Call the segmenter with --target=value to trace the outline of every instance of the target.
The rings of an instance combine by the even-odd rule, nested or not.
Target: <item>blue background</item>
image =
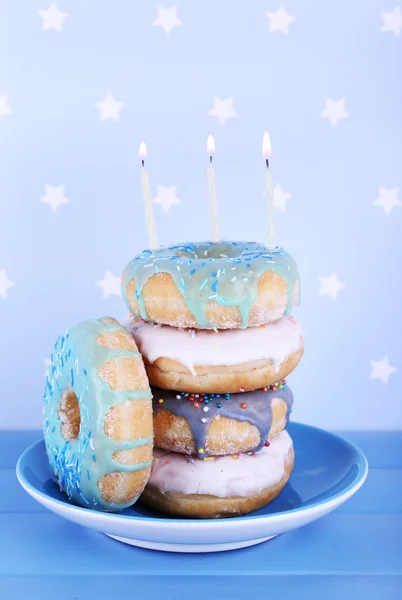
[[[120,0],[58,0],[59,9],[69,14],[61,33],[43,30],[38,10],[48,8],[48,1],[4,0],[0,9],[0,95],[6,93],[13,114],[0,119],[1,176],[0,265],[15,284],[0,301],[0,356],[1,402],[0,427],[40,427],[45,362],[60,331],[77,321],[108,314],[121,318],[126,314],[122,299],[114,295],[104,299],[97,283],[108,269],[118,276],[129,259],[148,244],[140,187],[138,145],[143,138],[148,144],[151,187],[176,185],[181,203],[166,213],[154,206],[159,240],[163,244],[210,237],[206,181],[206,138],[212,132],[217,146],[216,165],[221,233],[225,238],[263,241],[265,234],[261,140],[265,128],[270,132],[273,148],[271,164],[274,179],[291,195],[286,213],[276,212],[277,241],[297,258],[302,277],[302,304],[296,313],[306,332],[305,358],[288,380],[295,394],[294,419],[329,428],[401,428],[401,295],[402,209],[397,206],[388,217],[380,206],[373,206],[380,187],[401,188],[402,125],[401,36],[381,32],[381,11],[391,11],[396,5],[391,0],[303,2],[287,0],[284,7],[297,18],[289,27],[289,35],[270,31],[266,13],[276,11],[280,4],[269,0],[249,2],[178,0],[178,16],[184,25],[166,35],[162,28],[151,26],[157,15],[157,2],[132,2]],[[103,100],[108,92],[125,104],[118,121],[101,121],[95,103]],[[214,96],[232,97],[237,116],[222,125],[210,113]],[[335,127],[321,115],[326,98],[345,99],[348,116]],[[68,202],[53,213],[41,200],[47,184],[64,186]],[[318,294],[320,278],[335,271],[345,286],[336,300]],[[380,361],[386,354],[396,370],[386,384],[370,377],[370,360]]]

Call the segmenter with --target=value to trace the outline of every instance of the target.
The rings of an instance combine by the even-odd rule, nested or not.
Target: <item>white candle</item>
[[[270,138],[267,132],[265,132],[263,138],[262,154],[265,159],[266,165],[265,187],[266,207],[267,215],[266,213],[267,223],[267,247],[274,247],[274,238],[275,234],[274,221],[274,202],[272,186],[272,180],[269,165],[269,158],[271,154],[271,145]]]
[[[144,164],[144,160],[147,155],[147,149],[145,143],[141,142],[139,150],[139,156],[142,162],[141,177],[142,190],[145,212],[149,241],[149,245],[152,250],[158,247],[156,231],[153,208],[153,204],[148,173],[145,168]]]
[[[216,191],[215,174],[212,162],[212,155],[215,150],[215,144],[212,135],[209,135],[207,142],[207,153],[209,154],[210,158],[209,166],[207,171],[208,187],[209,198],[210,204],[210,208],[212,231],[212,241],[219,241],[220,238],[219,233],[218,216]]]

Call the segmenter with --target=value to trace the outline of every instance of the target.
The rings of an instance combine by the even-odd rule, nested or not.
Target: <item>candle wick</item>
[[[144,168],[144,159],[142,159],[141,162],[142,167]]]
[[[210,160],[209,158],[211,165],[212,163],[212,155],[210,155]]]
[[[270,159],[266,158],[266,168],[269,169],[269,160]]]

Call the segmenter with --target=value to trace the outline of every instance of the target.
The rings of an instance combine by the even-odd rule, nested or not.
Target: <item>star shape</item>
[[[269,21],[269,29],[270,33],[278,31],[287,36],[289,26],[296,18],[296,17],[288,13],[283,5],[281,5],[276,12],[267,12],[266,15]]]
[[[174,27],[183,25],[177,15],[177,6],[175,5],[169,8],[159,7],[158,6],[157,11],[158,14],[157,17],[153,22],[153,26],[158,26],[165,30],[165,34],[169,35]]]
[[[343,98],[339,100],[334,100],[326,98],[325,102],[326,104],[325,108],[320,114],[321,117],[328,118],[332,125],[336,126],[339,121],[349,117],[345,107],[346,100]]]
[[[46,377],[47,376],[48,368],[51,365],[51,361],[49,357],[43,359],[43,362],[45,366],[44,376]]]
[[[4,269],[0,269],[0,296],[4,299],[6,298],[8,289],[9,289],[15,285],[15,282],[8,278],[7,271]]]
[[[233,98],[222,99],[215,96],[214,99],[214,104],[213,108],[209,112],[209,116],[214,116],[218,119],[220,124],[222,125],[229,119],[238,116],[233,106]]]
[[[391,32],[398,36],[401,34],[402,28],[402,12],[400,6],[396,6],[393,11],[389,12],[383,12],[381,13],[383,20],[383,24],[381,30],[383,32]]]
[[[399,200],[398,195],[398,188],[387,189],[380,186],[378,198],[372,203],[375,205],[381,206],[384,210],[387,216],[391,213],[392,209],[396,207],[402,206],[402,201]]]
[[[390,375],[397,371],[397,369],[391,365],[390,365],[388,357],[384,356],[383,360],[377,361],[370,360],[372,371],[370,375],[370,379],[379,379],[385,384],[387,384],[389,379]]]
[[[337,298],[339,291],[345,288],[345,284],[340,281],[336,272],[333,272],[332,274],[326,277],[319,277],[320,284],[319,295],[329,295],[334,301]]]
[[[12,114],[12,111],[8,104],[7,97],[6,95],[2,95],[4,96],[0,96],[0,118]]]
[[[41,202],[49,205],[53,213],[55,213],[60,205],[69,203],[69,201],[64,193],[64,185],[56,186],[45,184],[45,194],[40,200]]]
[[[100,111],[100,121],[104,121],[109,119],[116,121],[120,121],[120,116],[119,112],[126,104],[123,102],[116,101],[113,97],[111,93],[108,93],[104,100],[100,102],[95,103],[96,108]]]
[[[61,32],[63,27],[63,21],[68,17],[68,13],[64,13],[58,8],[57,4],[53,2],[47,10],[39,10],[38,12],[43,21],[42,28],[44,30],[52,30],[56,31]]]
[[[286,204],[288,200],[292,197],[292,194],[285,192],[282,188],[280,184],[276,184],[273,190],[273,196],[274,204],[275,208],[282,212],[286,212]]]
[[[181,204],[180,200],[176,197],[176,186],[165,187],[158,185],[157,188],[157,196],[153,200],[154,203],[161,206],[166,214],[172,206],[176,205]]]
[[[121,280],[119,276],[114,276],[110,270],[106,270],[105,274],[103,279],[95,283],[102,289],[103,298],[107,298],[112,295],[121,296]]]

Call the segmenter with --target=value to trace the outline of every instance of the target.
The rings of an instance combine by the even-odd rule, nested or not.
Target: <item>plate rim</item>
[[[16,468],[16,476],[22,487],[32,496],[38,496],[45,499],[47,503],[60,505],[64,511],[81,514],[94,521],[101,520],[107,518],[111,520],[137,522],[153,524],[162,524],[167,527],[182,528],[187,528],[191,525],[213,528],[220,527],[233,527],[234,518],[237,526],[246,527],[251,523],[255,525],[260,521],[270,520],[273,524],[284,519],[294,518],[302,513],[306,516],[317,511],[320,507],[333,505],[338,506],[338,500],[346,500],[356,492],[363,484],[367,477],[368,471],[368,461],[361,449],[355,444],[341,435],[310,425],[298,422],[292,422],[291,425],[326,435],[347,446],[356,456],[356,461],[358,465],[358,471],[355,478],[342,490],[325,500],[321,500],[304,507],[299,507],[276,513],[264,515],[247,515],[239,516],[229,519],[192,519],[169,517],[160,517],[134,516],[111,512],[104,512],[91,510],[72,504],[68,501],[54,498],[34,487],[25,477],[22,471],[22,465],[27,455],[37,446],[44,443],[44,438],[39,439],[24,450],[17,461]]]

